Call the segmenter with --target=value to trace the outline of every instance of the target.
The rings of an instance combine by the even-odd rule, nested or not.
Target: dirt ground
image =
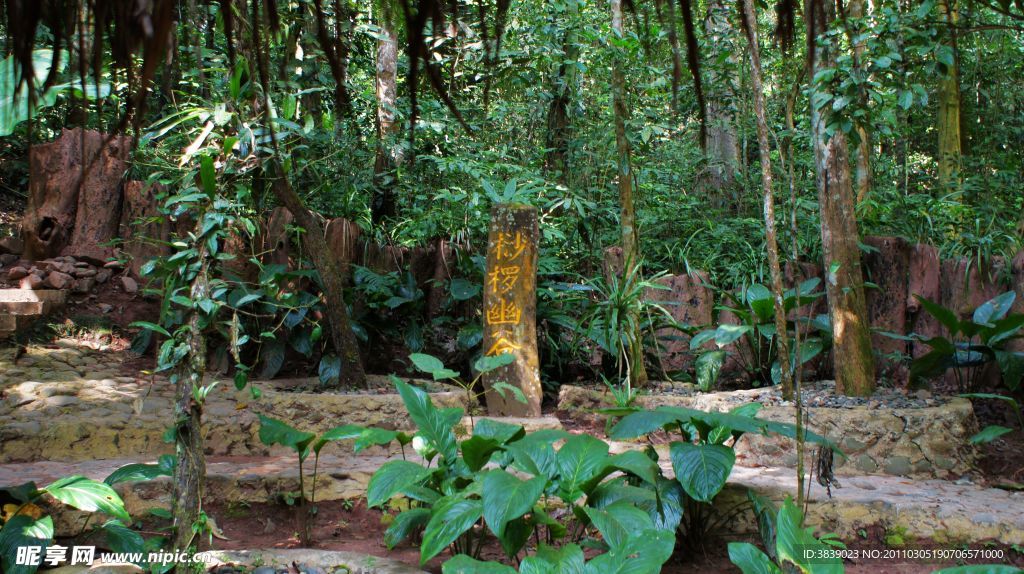
[[[383,536],[386,529],[384,513],[375,509],[367,509],[364,501],[352,504],[337,501],[318,504],[318,512],[314,522],[312,547],[325,550],[345,550],[396,559],[411,565],[418,565],[419,550],[415,543],[407,542],[390,551],[384,546]],[[214,538],[211,548],[226,550],[260,548],[301,548],[297,508],[282,504],[214,506],[205,509],[216,521],[226,539]],[[662,570],[662,574],[680,574],[698,572],[705,574],[734,573],[740,571],[728,560],[727,543],[736,539],[719,538],[708,541],[704,551],[684,555],[677,553]],[[880,561],[846,562],[846,572],[854,574],[924,574],[953,564],[896,563]],[[864,532],[860,539],[845,541],[850,549],[865,550],[870,549],[881,550],[887,548],[884,528],[875,528]],[[1004,545],[991,545],[991,549],[1001,549],[1013,565],[1024,566],[1024,549],[1017,550]],[[484,547],[482,559],[497,560],[504,558],[496,539]],[[426,563],[424,569],[439,574],[447,553]],[[905,544],[918,548],[937,548],[941,546],[926,540],[905,540]],[[760,544],[755,538],[738,540]]]

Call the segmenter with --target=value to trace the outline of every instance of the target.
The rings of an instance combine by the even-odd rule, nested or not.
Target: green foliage
[[[0,489],[14,504],[6,505],[0,515],[0,565],[3,571],[18,574],[33,574],[41,563],[36,565],[15,564],[18,547],[38,546],[43,558],[48,547],[53,541],[54,533],[53,519],[46,513],[56,502],[91,514],[83,524],[80,535],[99,534],[113,551],[129,553],[143,552],[147,544],[162,541],[160,537],[148,541],[128,526],[132,521],[121,498],[111,486],[122,482],[150,480],[157,477],[171,475],[174,464],[174,457],[164,455],[157,464],[132,464],[117,469],[102,482],[76,475],[63,477],[42,488],[32,482]],[[110,519],[98,526],[89,529],[89,523],[93,516],[106,516]],[[157,565],[153,565],[154,572],[160,570]]]
[[[774,300],[770,289],[759,283],[753,283],[735,292],[721,291],[731,304],[718,306],[719,312],[728,312],[737,319],[737,323],[723,323],[698,332],[690,341],[690,350],[699,351],[708,343],[714,343],[716,350],[702,350],[695,364],[698,387],[706,392],[715,386],[721,368],[729,354],[737,356],[756,385],[778,384],[781,380],[781,369],[775,335]],[[793,368],[806,364],[824,351],[831,343],[831,328],[826,314],[810,319],[798,315],[797,319],[787,321],[787,335],[792,340],[798,327],[802,332],[814,329],[816,336],[802,335],[798,361],[795,349],[791,349],[790,363]],[[815,291],[821,280],[813,277],[784,292],[783,305],[787,314],[813,302],[825,294]]]
[[[842,560],[837,556],[829,552],[833,547],[846,548],[831,535],[825,535],[819,538],[814,536],[812,529],[803,527],[803,517],[800,510],[788,497],[782,506],[775,513],[776,519],[773,530],[776,534],[773,544],[766,541],[772,555],[777,557],[777,562],[750,543],[732,542],[728,545],[730,560],[745,574],[779,574],[792,568],[804,574],[827,574],[840,573],[844,571]]]
[[[977,388],[983,365],[993,362],[999,367],[1005,385],[1012,393],[1018,389],[1024,374],[1024,353],[1005,349],[1008,342],[1021,337],[1020,333],[1024,323],[1024,314],[1009,313],[1017,294],[1011,290],[984,303],[975,309],[970,319],[960,319],[954,311],[918,295],[914,295],[925,310],[943,326],[948,336],[926,337],[914,334],[914,338],[930,346],[933,350],[912,361],[910,374],[912,383],[940,375],[952,368],[961,392],[970,392]]]

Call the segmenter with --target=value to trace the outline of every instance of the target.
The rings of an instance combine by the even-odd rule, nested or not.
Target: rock
[[[41,276],[34,274],[30,274],[22,279],[20,283],[20,289],[38,290],[44,288],[44,281]]]
[[[90,277],[82,278],[75,282],[74,291],[76,293],[82,293],[82,294],[91,292],[94,286],[94,280]]]
[[[19,256],[14,254],[0,254],[0,267],[5,267],[14,263],[19,260]]]
[[[130,277],[126,276],[121,276],[121,282],[122,286],[125,292],[129,294],[133,294],[138,292],[138,285],[136,281]]]
[[[97,284],[103,284],[107,282],[110,278],[113,272],[109,269],[104,268],[97,271],[96,278],[95,276]]]
[[[48,398],[46,402],[48,406],[51,406],[60,408],[78,405],[80,401],[77,397],[65,395],[57,395]]]
[[[19,280],[28,276],[29,275],[29,271],[23,267],[14,267],[9,269],[7,275],[8,275],[8,279],[12,281]]]
[[[915,392],[915,396],[919,399],[925,400],[926,399],[930,399],[932,396],[931,392],[925,389],[921,389]]]
[[[98,305],[99,310],[104,314],[108,313],[113,309],[112,305],[106,304],[107,303],[102,303]]]
[[[24,244],[20,238],[8,236],[10,237],[0,238],[0,254],[7,254],[20,255],[24,249]]]
[[[94,277],[98,274],[97,270],[87,267],[78,267],[76,266],[72,274],[77,278],[87,278]]]
[[[277,574],[277,570],[275,568],[268,566],[260,566],[252,571],[252,574]]]
[[[74,285],[74,280],[71,275],[58,271],[54,271],[49,274],[46,281],[47,284],[55,289],[61,290],[69,288]]]

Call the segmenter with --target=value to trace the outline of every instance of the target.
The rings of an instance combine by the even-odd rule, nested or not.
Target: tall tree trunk
[[[631,153],[630,144],[626,134],[626,124],[629,114],[626,99],[625,79],[623,69],[623,55],[620,50],[616,50],[612,71],[612,92],[617,158],[617,179],[621,206],[620,223],[623,254],[623,284],[629,278],[637,278],[633,271],[639,267],[640,259],[633,191],[634,176],[631,166]],[[628,373],[630,382],[636,387],[642,386],[648,381],[643,359],[642,334],[638,332],[631,334],[632,342],[628,351],[629,368]],[[623,23],[622,0],[610,0],[612,29],[613,34],[620,38],[623,34]]]
[[[784,397],[791,399],[793,394],[793,382],[791,365],[789,359],[789,347],[783,283],[776,232],[773,177],[770,154],[771,150],[765,111],[765,101],[762,83],[756,16],[751,0],[743,0],[743,17],[745,33],[749,46],[752,98],[756,121],[760,164],[762,173],[763,201],[763,213],[765,224],[765,234],[774,303],[776,334]]]
[[[784,290],[776,232],[773,177],[771,164],[768,128],[766,119],[758,34],[757,17],[752,0],[742,0],[742,21],[750,52],[750,64],[754,107],[757,129],[760,162],[762,171],[763,203],[767,247],[774,303],[774,311],[783,396],[789,400],[795,398],[797,429],[797,506],[803,502],[804,462],[803,406],[799,383],[794,381],[793,370],[789,358],[790,352],[784,296]],[[795,350],[797,369],[800,364],[797,328],[797,346]]]
[[[578,8],[576,1],[570,1],[566,27],[563,40],[563,60],[560,64],[552,86],[553,97],[549,107],[547,120],[545,169],[558,173],[559,181],[568,186],[569,160],[569,144],[572,138],[572,131],[569,112],[577,87],[579,46],[577,40]]]
[[[959,81],[959,59],[957,45],[956,27],[958,22],[957,6],[954,0],[939,0],[938,5],[941,17],[948,25],[950,38],[948,45],[953,54],[952,65],[947,67],[947,73],[939,78],[938,95],[938,116],[937,121],[938,143],[938,173],[940,185],[945,186],[958,183],[961,166],[961,95]]]
[[[175,388],[175,444],[176,462],[173,487],[173,501],[174,549],[181,552],[187,552],[193,544],[195,536],[193,528],[201,513],[205,478],[205,463],[201,422],[202,405],[193,398],[192,388],[202,387],[206,366],[207,348],[202,320],[199,311],[194,311],[190,319],[189,351],[185,367],[179,370]],[[205,255],[205,249],[201,249],[202,264],[199,271],[192,283],[190,297],[194,302],[208,297],[208,262]],[[183,574],[193,571],[190,565],[182,563],[175,567],[176,572]]]
[[[396,216],[396,203],[394,192],[397,175],[397,169],[401,161],[401,149],[396,137],[397,127],[395,120],[395,112],[397,85],[397,37],[392,16],[385,12],[379,20],[380,33],[377,44],[376,79],[377,114],[376,118],[378,142],[374,168],[374,187],[371,208],[373,222],[378,223],[387,218]]]
[[[738,208],[737,184],[735,175],[739,162],[740,151],[736,123],[736,103],[737,90],[735,82],[736,56],[737,51],[731,44],[735,35],[730,19],[731,5],[724,0],[709,0],[704,24],[707,37],[708,53],[707,60],[707,123],[704,146],[708,162],[707,183],[715,204],[720,207],[730,206]]]
[[[871,166],[872,146],[871,133],[862,125],[857,125],[856,130],[859,140],[857,149],[855,178],[856,198],[858,203],[864,200],[870,192],[872,181],[872,170]],[[851,0],[848,5],[848,13],[851,18],[860,19],[865,18],[865,0]],[[863,40],[854,44],[853,50],[856,66],[861,69],[865,68],[866,41]],[[861,103],[866,105],[867,101]]]
[[[826,270],[826,291],[833,334],[833,347],[837,392],[850,395],[870,395],[875,387],[873,360],[859,247],[859,236],[854,207],[854,192],[851,178],[847,140],[843,131],[837,130],[830,136],[827,129],[831,107],[827,106],[816,109],[812,104],[812,128],[824,263]],[[825,33],[835,17],[835,5],[827,0],[809,0],[805,15],[809,20],[809,34],[815,39]],[[815,41],[810,53],[812,70],[811,77],[835,64],[834,47]]]

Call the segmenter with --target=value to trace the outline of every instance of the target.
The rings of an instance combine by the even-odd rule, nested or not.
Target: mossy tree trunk
[[[850,395],[870,395],[875,389],[874,369],[859,246],[859,233],[854,211],[854,194],[846,135],[840,129],[828,134],[830,105],[817,109],[811,105],[812,132],[818,192],[824,267],[826,271],[826,291],[833,336],[834,372],[838,392]],[[827,31],[835,16],[835,5],[823,0],[811,0],[807,17],[811,19],[810,33],[818,37]],[[834,47],[815,42],[812,58],[812,78],[821,70],[834,66],[836,56]]]
[[[623,272],[623,281],[630,277],[634,268],[638,266],[640,259],[633,188],[634,176],[631,165],[631,147],[626,132],[626,123],[629,116],[623,67],[623,54],[618,49],[614,56],[612,72],[612,87],[614,122],[617,158],[617,181],[620,198],[620,218],[621,240],[624,261]],[[632,342],[627,352],[629,382],[635,387],[643,386],[648,381],[643,358],[642,333],[634,333],[629,337]],[[624,34],[622,0],[611,0],[611,21],[613,34],[620,37]],[[639,324],[638,320],[631,323]]]
[[[704,24],[707,37],[708,52],[707,59],[707,125],[703,142],[708,163],[705,180],[716,206],[738,209],[737,183],[735,175],[738,167],[740,150],[736,121],[736,104],[737,90],[735,80],[737,46],[731,44],[735,36],[730,16],[733,7],[724,0],[709,0]]]
[[[958,21],[957,5],[954,0],[939,0],[938,5],[941,19],[948,24],[949,36],[948,46],[952,54],[952,65],[946,66],[946,74],[940,77],[938,88],[938,113],[937,122],[938,144],[938,170],[939,182],[944,187],[958,183],[962,162],[961,131],[961,94],[959,82],[959,67],[956,28]]]
[[[379,37],[377,41],[376,76],[376,93],[377,107],[376,124],[378,140],[374,169],[374,185],[372,206],[372,220],[376,223],[396,215],[396,199],[394,194],[397,177],[397,170],[401,161],[401,148],[396,136],[398,126],[395,120],[395,113],[397,86],[397,36],[391,14],[385,11],[379,21]]]

